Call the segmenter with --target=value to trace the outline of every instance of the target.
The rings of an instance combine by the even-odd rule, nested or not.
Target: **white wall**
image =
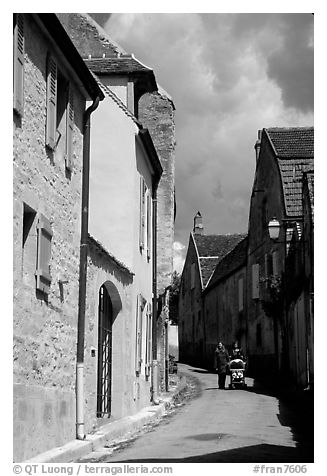
[[[138,173],[136,167],[135,144],[135,135],[137,131],[137,125],[107,96],[100,104],[98,108],[93,114],[91,120],[91,150],[90,185],[89,232],[111,253],[128,267],[132,269],[134,265],[134,242],[138,240],[138,229],[136,225],[138,204]]]

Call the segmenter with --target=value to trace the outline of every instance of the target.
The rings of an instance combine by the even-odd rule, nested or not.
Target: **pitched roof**
[[[289,158],[293,157],[297,158],[301,157],[310,158],[314,157],[314,127],[274,127],[265,129],[269,136],[275,150],[276,155],[280,158]]]
[[[104,29],[89,15],[85,13],[56,13],[57,16],[70,36],[73,42],[83,58],[86,58],[90,56],[100,58],[104,55],[114,57],[121,53],[123,54],[127,52],[112,39]]]
[[[206,289],[210,289],[220,281],[242,266],[246,265],[247,253],[248,242],[248,238],[246,235],[232,250],[221,259],[218,262]]]
[[[135,275],[126,265],[118,260],[115,256],[108,252],[104,246],[97,240],[92,236],[88,233],[88,242],[92,245],[99,251],[103,254],[107,256],[110,260],[114,262],[119,269],[124,272],[125,272],[131,276]]]
[[[199,258],[200,265],[202,277],[203,286],[205,287],[209,280],[219,260],[218,256],[215,258]]]
[[[284,197],[285,207],[287,215],[295,217],[302,214],[302,181],[303,173],[309,170],[313,170],[314,162],[314,127],[301,127],[299,128],[271,128],[265,129],[277,159],[280,171],[284,193]]]
[[[203,285],[205,287],[218,262],[240,242],[246,235],[244,234],[212,235],[207,235],[193,234],[194,241],[197,248]]]
[[[125,74],[137,72],[144,72],[148,73],[153,71],[152,69],[144,65],[139,61],[131,54],[127,54],[123,55],[120,55],[116,57],[101,58],[97,58],[85,59],[87,65],[94,73],[99,74]]]
[[[153,70],[143,64],[132,55],[128,53],[110,37],[107,33],[92,17],[87,14],[75,13],[62,13],[56,14],[73,42],[89,68],[96,74],[124,74],[133,75],[134,78],[142,78],[142,84],[136,84],[140,93],[157,91],[158,88]]]

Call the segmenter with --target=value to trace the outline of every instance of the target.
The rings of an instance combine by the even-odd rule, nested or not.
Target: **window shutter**
[[[192,263],[191,266],[191,289],[194,289],[195,287],[195,263]]]
[[[23,113],[24,85],[24,20],[22,14],[17,14],[17,18],[16,23],[14,30],[14,89],[13,94],[14,98],[14,102],[13,106],[16,112],[18,112],[21,116]]]
[[[151,257],[151,197],[149,192],[147,195],[147,257],[149,261]]]
[[[143,250],[144,248],[144,244],[145,232],[144,234],[145,228],[145,185],[143,177],[140,177],[140,224],[139,243],[140,249]]]
[[[68,89],[68,96],[66,116],[66,152],[65,156],[66,168],[72,172],[73,166],[73,152],[72,147],[73,141],[74,119],[74,115],[73,92],[70,86]]]
[[[152,341],[152,318],[151,305],[149,302],[147,305],[147,319],[146,340],[146,356],[145,369],[145,373],[146,377],[150,377],[151,363]]]
[[[37,228],[37,258],[36,281],[36,288],[48,295],[49,291],[51,282],[50,268],[51,250],[52,231],[50,223],[48,219],[41,215],[38,221]]]
[[[244,282],[243,278],[240,278],[238,282],[238,310],[241,311],[243,310],[244,306]]]
[[[137,298],[136,324],[136,338],[135,361],[135,370],[137,375],[141,374],[142,354],[142,297],[139,295]]]
[[[46,144],[50,149],[54,150],[56,142],[56,120],[57,98],[57,65],[54,59],[50,56],[48,57],[47,72],[47,105],[46,128]]]
[[[274,275],[278,275],[279,274],[278,259],[278,252],[276,249],[272,254],[272,272]]]
[[[255,299],[259,299],[259,264],[253,264],[252,267],[252,298]]]

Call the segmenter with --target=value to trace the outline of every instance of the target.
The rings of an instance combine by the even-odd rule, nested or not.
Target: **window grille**
[[[97,408],[97,418],[109,417],[111,416],[112,388],[112,315],[112,303],[106,287],[102,285],[99,291],[98,329],[98,363]]]

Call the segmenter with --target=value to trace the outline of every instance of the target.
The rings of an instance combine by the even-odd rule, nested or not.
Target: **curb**
[[[161,417],[167,409],[172,408],[177,398],[182,396],[185,391],[186,385],[186,377],[182,375],[176,388],[170,392],[163,394],[158,405],[151,405],[144,408],[138,413],[107,424],[103,426],[93,434],[86,435],[85,440],[73,440],[62,446],[54,448],[23,462],[28,464],[35,463],[71,463],[77,460],[103,446],[110,441],[111,444],[127,435],[140,429],[146,424],[151,422]]]

